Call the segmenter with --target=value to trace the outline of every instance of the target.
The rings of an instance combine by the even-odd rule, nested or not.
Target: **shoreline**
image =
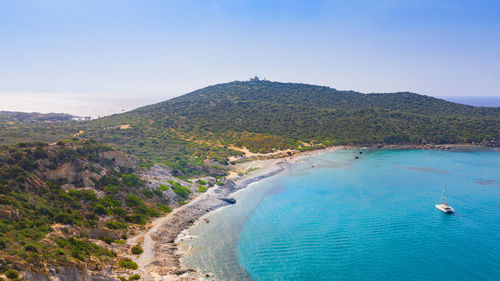
[[[142,278],[141,280],[149,280],[153,281],[162,280],[196,280],[195,278],[182,275],[195,270],[185,267],[180,260],[183,255],[178,253],[178,243],[176,242],[182,232],[187,230],[205,215],[214,210],[230,205],[230,203],[221,200],[218,198],[225,198],[240,190],[244,189],[250,184],[275,175],[276,175],[286,170],[280,165],[288,162],[281,158],[277,159],[272,159],[249,161],[241,165],[248,169],[252,169],[255,165],[260,166],[259,170],[253,172],[249,174],[233,176],[222,185],[210,189],[205,193],[195,198],[187,204],[179,208],[174,209],[172,213],[157,219],[151,223],[152,227],[145,233],[139,237],[134,237],[135,241],[143,239],[143,248],[144,252],[135,260],[139,267],[138,271]]]
[[[144,281],[171,280],[199,280],[191,274],[196,271],[182,264],[181,259],[184,253],[179,253],[178,239],[205,215],[230,204],[218,198],[227,197],[238,191],[246,188],[251,184],[285,171],[284,164],[297,162],[304,158],[341,149],[360,149],[395,150],[400,149],[445,150],[498,149],[498,147],[489,147],[482,145],[461,145],[411,145],[355,146],[335,146],[298,153],[289,156],[277,158],[254,160],[238,164],[237,167],[246,171],[258,170],[245,174],[234,171],[227,176],[224,185],[212,188],[195,198],[187,204],[174,210],[169,214],[155,220],[151,223],[152,227],[146,232],[134,238],[136,240],[143,239],[143,245],[144,253],[134,260],[140,266],[138,270]]]

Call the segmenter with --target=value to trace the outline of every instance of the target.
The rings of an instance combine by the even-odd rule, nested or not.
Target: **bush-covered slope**
[[[9,127],[4,124],[4,129],[0,136],[0,141],[7,142],[24,138],[45,140],[76,134],[83,138],[94,139],[150,161],[161,162],[189,173],[196,173],[207,158],[226,164],[228,156],[240,153],[229,148],[233,145],[244,146],[255,152],[268,152],[274,149],[300,148],[303,142],[319,145],[351,144],[358,145],[389,144],[428,144],[475,143],[497,145],[500,141],[500,108],[485,108],[462,105],[412,93],[365,94],[349,91],[340,91],[327,87],[302,84],[272,82],[253,79],[245,82],[238,81],[210,86],[176,98],[121,114],[85,122],[69,122],[58,124],[42,124],[23,127]]]
[[[108,123],[136,122],[136,129],[142,133],[147,132],[152,136],[173,135],[182,136],[186,139],[193,138],[224,145],[237,144],[249,147],[256,152],[273,148],[295,147],[301,142],[313,142],[327,144],[408,144],[479,143],[498,142],[500,138],[500,108],[484,108],[462,105],[426,96],[409,93],[365,94],[349,91],[338,91],[331,88],[311,85],[253,80],[244,82],[234,82],[207,87],[174,99],[141,108],[128,113],[105,118]],[[89,131],[89,137],[96,137],[96,132]]]
[[[2,265],[0,271],[15,264],[23,264],[43,268],[43,263],[78,266],[96,270],[109,265],[115,268],[122,268],[132,264],[115,250],[124,244],[130,229],[139,229],[150,219],[171,210],[166,204],[169,202],[160,189],[152,189],[137,175],[137,159],[93,142],[74,140],[50,145],[43,143],[21,143],[17,145],[0,147],[0,260]]]

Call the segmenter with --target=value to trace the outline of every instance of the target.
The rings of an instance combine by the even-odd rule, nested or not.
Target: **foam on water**
[[[199,237],[188,241],[192,251],[183,259],[188,265],[198,267],[204,272],[212,272],[221,280],[440,280],[500,280],[500,184],[500,156],[499,151],[366,151],[361,155],[356,150],[343,150],[312,157],[290,167],[288,172],[262,181],[235,195],[238,204],[208,214],[209,224],[201,222],[188,232]],[[448,191],[448,202],[457,210],[455,215],[447,215],[435,209],[445,183]],[[362,157],[356,161],[353,156]]]

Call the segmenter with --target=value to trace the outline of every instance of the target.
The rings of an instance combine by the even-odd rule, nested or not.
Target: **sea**
[[[132,97],[106,94],[86,93],[0,93],[0,111],[38,112],[41,113],[64,113],[73,115],[79,117],[89,117],[93,119],[125,112],[144,106],[152,104],[168,99],[170,97],[164,97],[157,95],[150,95],[146,94]]]
[[[286,171],[252,184],[247,188],[234,194],[237,203],[205,215],[209,222],[201,220],[188,230],[188,239],[180,243],[187,250],[181,262],[195,269],[209,280],[215,278],[219,280],[500,280],[500,151],[496,150],[367,150],[347,149],[314,155],[286,165]],[[445,214],[434,207],[442,198],[445,190],[445,199],[455,210],[454,214]]]

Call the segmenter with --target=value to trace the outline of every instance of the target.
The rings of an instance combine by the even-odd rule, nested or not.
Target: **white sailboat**
[[[454,213],[454,209],[445,201],[446,185],[445,188],[444,187],[443,192],[440,200],[440,204],[436,204],[435,207],[441,211],[445,213],[450,214]]]

